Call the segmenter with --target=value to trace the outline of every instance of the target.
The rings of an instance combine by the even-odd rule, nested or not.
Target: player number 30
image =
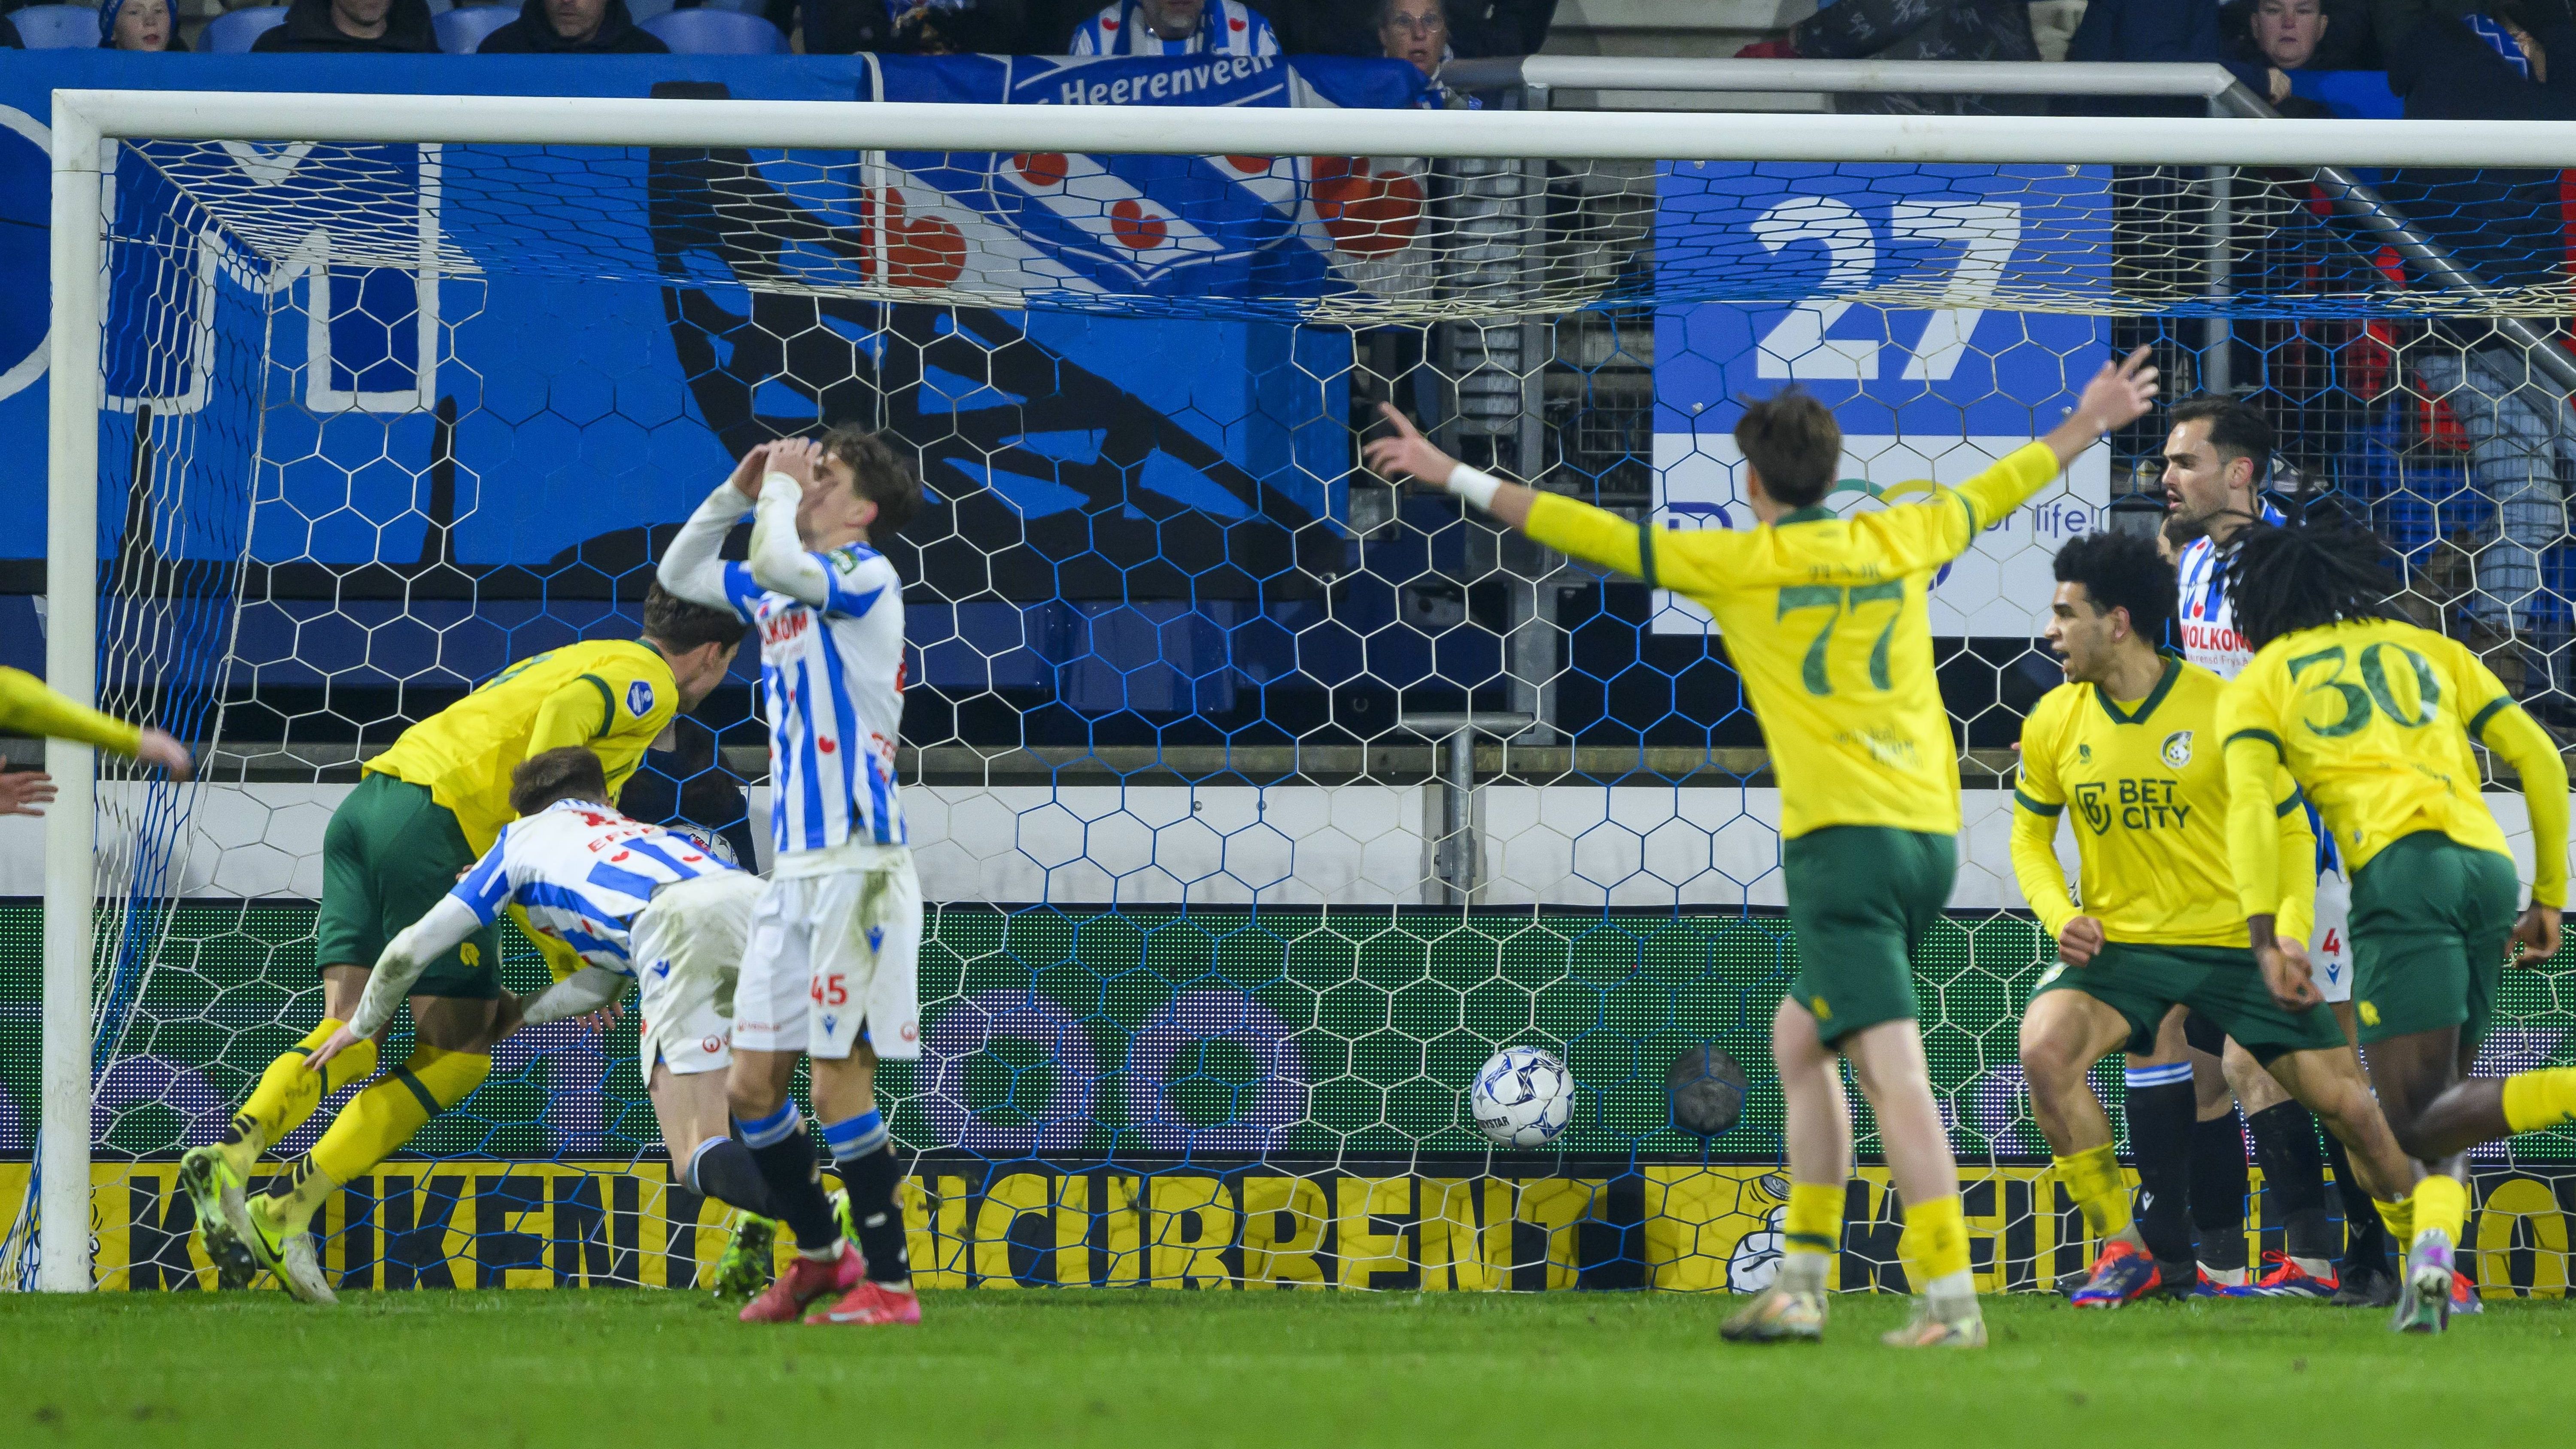
[[[2420,728],[2432,720],[2441,695],[2434,670],[2422,656],[2401,645],[2379,640],[2364,647],[2357,658],[2359,685],[2346,678],[2355,663],[2341,645],[2292,658],[2287,665],[2293,677],[2306,684],[2305,695],[2340,695],[2340,713],[2323,723],[2312,717],[2305,721],[2312,734],[2327,738],[2345,737],[2367,726],[2375,710],[2402,728]],[[2390,653],[2398,656],[2412,669],[2416,687],[2416,707],[2410,711],[2398,697],[2390,679]],[[2332,672],[2308,683],[2313,669],[2329,665]]]

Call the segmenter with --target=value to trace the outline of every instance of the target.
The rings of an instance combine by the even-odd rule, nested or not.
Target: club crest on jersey
[[[2092,759],[2092,753],[2089,743],[2079,743],[2077,749],[2079,763],[2090,764]]]
[[[2194,732],[2190,730],[2180,730],[2169,734],[2164,740],[2161,747],[2161,757],[2168,766],[2177,769],[2187,766],[2191,761]]]
[[[2106,787],[2100,782],[2087,782],[2076,785],[2075,800],[2084,821],[2099,834],[2106,833],[2111,824],[2112,812],[2103,800]]]
[[[641,679],[631,682],[627,695],[627,705],[631,715],[640,718],[651,712],[654,701],[654,693],[650,683]]]

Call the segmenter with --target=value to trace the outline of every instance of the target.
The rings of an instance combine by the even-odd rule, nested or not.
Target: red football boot
[[[826,1262],[799,1256],[738,1314],[741,1322],[795,1322],[810,1303],[827,1296],[866,1286],[863,1256],[856,1248],[845,1244],[838,1258]]]
[[[830,1308],[810,1316],[804,1321],[811,1323],[866,1325],[918,1325],[922,1319],[918,1295],[908,1288],[892,1289],[872,1281],[861,1281]]]

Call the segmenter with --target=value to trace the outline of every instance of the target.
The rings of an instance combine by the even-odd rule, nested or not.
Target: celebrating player
[[[2190,1213],[2200,1235],[2198,1278],[2238,1295],[2326,1297],[2341,1305],[2388,1304],[2396,1292],[2388,1269],[2390,1242],[2338,1139],[2328,1135],[2321,1158],[2316,1125],[2307,1110],[2289,1099],[2241,1044],[2231,1049],[2204,1014],[2186,1027],[2201,1058],[2200,1122],[2188,1128],[2148,1092],[2131,1091],[2129,1119],[2143,1178],[2189,1177]],[[2164,454],[2169,534],[2179,537],[2177,637],[2186,660],[2232,680],[2252,655],[2234,626],[2227,567],[2247,528],[2284,519],[2262,496],[2272,457],[2272,431],[2258,412],[2230,398],[2199,398],[2174,407]],[[2353,1031],[2348,918],[2349,890],[2331,839],[2320,840],[2310,954],[2323,996],[2348,1035]],[[2256,1282],[2246,1282],[2244,1214],[2248,1191],[2244,1143],[2227,1100],[2230,1090],[2241,1107],[2284,1229],[2284,1252]],[[2339,1269],[2333,1262],[2335,1233],[2325,1207],[2323,1166],[2332,1162],[2348,1228]]]
[[[487,1076],[500,1021],[497,933],[485,926],[427,960],[409,989],[417,1044],[409,1061],[350,1100],[313,1149],[255,1203],[243,1197],[248,1174],[261,1155],[303,1122],[329,1093],[375,1072],[376,1044],[365,1039],[337,1052],[322,1072],[306,1070],[309,1056],[350,1022],[390,937],[427,914],[515,817],[509,801],[511,774],[525,759],[577,744],[598,755],[612,796],[675,714],[695,707],[724,677],[741,642],[740,619],[655,589],[648,592],[641,640],[579,642],[515,663],[456,703],[404,731],[391,748],[365,763],[359,784],[334,811],[324,835],[324,887],[314,952],[324,987],[324,1020],[271,1063],[217,1145],[191,1149],[181,1160],[180,1175],[220,1285],[237,1288],[266,1267],[299,1299],[321,1302],[331,1297],[306,1227],[329,1194],[398,1150],[431,1118],[461,1103]],[[571,953],[541,936],[553,961]]]
[[[901,580],[871,542],[889,538],[919,509],[920,486],[886,443],[847,427],[754,449],[684,525],[659,568],[664,587],[684,597],[732,609],[761,629],[763,691],[771,732],[773,877],[757,909],[737,988],[730,1089],[733,1116],[797,1245],[798,1258],[741,1313],[746,1321],[790,1321],[827,1294],[841,1295],[808,1321],[860,1324],[918,1323],[921,1309],[910,1285],[896,1154],[872,1090],[877,1060],[918,1058],[917,963],[923,908],[893,781],[905,672]],[[851,1254],[815,1175],[812,1144],[788,1090],[798,1055],[811,1059],[813,1093],[861,1252]],[[724,563],[717,550],[746,510],[754,515],[749,563]]]
[[[2538,1069],[2499,1080],[2464,1077],[2491,1020],[2509,940],[2518,964],[2555,955],[2567,882],[2568,774],[2552,740],[2462,644],[2390,617],[2391,573],[2375,535],[2337,519],[2253,531],[2234,564],[2236,622],[2255,656],[2219,702],[2230,790],[2228,846],[2242,906],[2270,991],[2286,1007],[2321,999],[2294,932],[2281,931],[2296,882],[2285,879],[2261,800],[2249,799],[2285,763],[2351,863],[2355,1010],[2380,1103],[2401,1147],[2426,1169],[2411,1198],[2383,1211],[2390,1232],[2409,1247],[2394,1318],[2399,1331],[2440,1332],[2460,1282],[2452,1261],[2468,1208],[2463,1153],[2478,1143],[2576,1120],[2576,1069]],[[2535,866],[2529,907],[2516,916],[2519,887],[2505,835],[2482,798],[2475,740],[2518,770],[2528,806]]]
[[[2038,1123],[2054,1150],[2057,1174],[2103,1247],[2076,1304],[2113,1308],[2159,1286],[2161,1270],[2134,1220],[2106,1114],[2085,1080],[2093,1063],[2118,1048],[2148,1054],[2172,1008],[2185,1005],[2218,1025],[2353,1149],[2376,1199],[2392,1203],[2408,1196],[2416,1175],[2371,1099],[2359,1062],[2338,1023],[2320,1003],[2293,1010],[2272,1000],[2250,951],[2227,863],[2228,780],[2215,729],[2222,679],[2157,650],[2174,598],[2174,572],[2147,538],[2100,532],[2067,544],[2055,557],[2057,587],[2046,637],[2063,658],[2068,681],[2041,700],[2025,721],[2011,855],[2021,889],[2059,949],[2023,1017],[2020,1054]],[[2295,784],[2278,770],[2264,787],[2285,884],[2281,934],[2302,940],[2316,843]],[[2072,803],[2080,865],[2080,911],[2054,851],[2058,822]]]
[[[323,1073],[334,1058],[381,1032],[427,965],[495,922],[505,906],[520,904],[535,932],[578,953],[582,968],[539,993],[503,1003],[504,1029],[590,1013],[613,1003],[631,980],[639,985],[641,1064],[669,1154],[691,1189],[763,1218],[773,1215],[757,1167],[745,1146],[729,1137],[724,1083],[734,978],[762,882],[667,828],[639,823],[615,812],[597,755],[569,745],[534,755],[513,771],[510,802],[521,814],[452,891],[391,941],[376,962],[353,1018],[310,1055],[307,1069]]]
[[[1910,1325],[1886,1336],[1890,1344],[1978,1346],[1984,1342],[1952,1152],[1929,1086],[1908,955],[1949,901],[1960,818],[1957,746],[1935,680],[1926,592],[1932,574],[2052,480],[2105,432],[2143,414],[2157,390],[2144,348],[2089,383],[2074,413],[2044,438],[1937,498],[1842,520],[1821,505],[1840,465],[1840,431],[1824,405],[1795,390],[1749,405],[1735,428],[1755,529],[1679,533],[1494,478],[1445,456],[1390,407],[1384,410],[1400,434],[1366,446],[1370,467],[1444,488],[1545,545],[1685,594],[1713,612],[1761,725],[1780,787],[1785,882],[1801,967],[1774,1019],[1773,1049],[1784,1096],[1792,1186],[1779,1279],[1724,1328],[1731,1340],[1819,1338],[1852,1157],[1852,1126],[1834,1055],[1847,1057],[1872,1106],[1906,1218],[1899,1251],[1924,1296]]]

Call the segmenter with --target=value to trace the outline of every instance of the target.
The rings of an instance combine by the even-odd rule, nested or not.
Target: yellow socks
[[[307,1057],[345,1024],[328,1018],[271,1063],[233,1121],[218,1149],[235,1172],[246,1176],[261,1154],[305,1122],[324,1097],[349,1083],[372,1075],[378,1063],[376,1043],[364,1040],[338,1054],[318,1072],[307,1070]]]
[[[2576,1121],[2576,1067],[2526,1071],[2505,1078],[2502,1088],[2502,1109],[2509,1131],[2519,1134]]]
[[[2128,1184],[2110,1143],[2053,1160],[2058,1178],[2080,1210],[2089,1234],[2104,1244],[2133,1228],[2133,1212]]]
[[[1784,1250],[1779,1285],[1793,1292],[1824,1292],[1829,1268],[1840,1247],[1845,1190],[1842,1184],[1793,1183],[1783,1225]]]
[[[2411,1245],[2413,1234],[2415,1199],[2411,1196],[2394,1202],[2374,1201],[2374,1205],[2393,1242],[2399,1245],[2401,1250]]]
[[[2457,1246],[2462,1236],[2467,1208],[2467,1187],[2457,1178],[2440,1174],[2429,1174],[2420,1180],[2413,1196],[2413,1228],[2416,1238],[2435,1230],[2445,1233],[2449,1242]]]
[[[1952,1321],[1976,1313],[1975,1293],[1961,1199],[1954,1193],[1933,1201],[1905,1204],[1905,1224],[1898,1247],[1913,1286],[1925,1295],[1936,1317]]]
[[[463,1101],[490,1074],[489,1054],[458,1052],[420,1045],[406,1063],[350,1100],[306,1159],[294,1164],[289,1178],[271,1191],[266,1217],[283,1237],[301,1233],[333,1190],[361,1176],[406,1144],[431,1118]]]

